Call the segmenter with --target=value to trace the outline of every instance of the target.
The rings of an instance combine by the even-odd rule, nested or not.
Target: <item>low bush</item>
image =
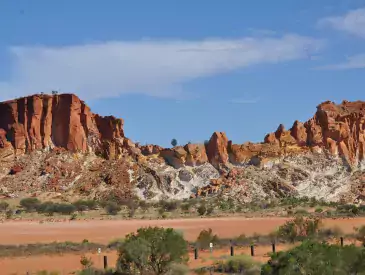
[[[188,266],[183,264],[172,264],[169,269],[169,271],[165,274],[168,275],[185,275],[189,274],[189,270],[190,271]]]
[[[0,204],[0,211],[2,211],[2,212],[7,210],[9,206],[10,205],[6,202],[4,201],[1,201]]]
[[[200,216],[203,216],[207,211],[207,209],[205,205],[203,204],[202,204],[198,207],[197,211]]]
[[[73,202],[73,204],[77,211],[81,212],[89,210],[93,210],[97,209],[98,203],[94,200],[80,200]]]
[[[281,239],[287,240],[293,243],[299,240],[303,240],[304,238],[313,237],[318,233],[321,226],[321,220],[317,218],[303,218],[302,216],[298,216],[292,220],[288,221],[283,225],[279,227],[278,233],[278,237],[283,238]]]
[[[32,212],[36,210],[37,208],[41,203],[37,198],[25,198],[20,201],[20,206],[27,212]]]
[[[215,272],[226,273],[233,273],[258,275],[261,273],[260,264],[257,263],[252,260],[252,258],[246,255],[237,255],[239,256],[235,256],[231,257],[224,261],[219,261],[214,264],[214,270]]]
[[[365,268],[365,252],[364,248],[357,247],[353,245],[343,247],[336,245],[331,245],[323,242],[305,241],[300,245],[288,251],[281,251],[271,255],[271,259],[262,267],[261,274],[266,275],[295,274],[319,274],[323,275],[342,274],[364,274]]]
[[[77,209],[73,204],[63,203],[54,203],[49,201],[39,204],[37,207],[37,212],[40,213],[46,214],[52,216],[54,213],[58,213],[64,215],[69,215],[73,214],[76,210]]]
[[[315,212],[318,213],[322,213],[323,211],[323,209],[319,207],[315,209]]]
[[[121,207],[115,202],[111,201],[106,204],[105,209],[107,213],[107,214],[112,215],[117,215],[120,210],[121,212]]]
[[[215,244],[219,242],[219,239],[217,235],[213,234],[212,229],[210,228],[207,230],[202,230],[199,235],[196,241],[197,246],[201,249],[205,249],[209,248],[210,243],[215,243]]]

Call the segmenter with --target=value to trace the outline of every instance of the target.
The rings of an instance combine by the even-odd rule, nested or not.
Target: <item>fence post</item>
[[[106,270],[108,267],[108,261],[107,256],[104,256],[104,269]]]
[[[251,245],[251,256],[254,256],[254,245]]]
[[[230,255],[233,256],[234,256],[234,247],[235,246],[231,245],[230,250]]]
[[[272,252],[275,253],[276,253],[276,245],[274,241],[272,244]]]
[[[340,237],[341,247],[343,247],[343,237]]]
[[[194,259],[197,260],[198,258],[198,250],[199,249],[195,248],[194,253]]]

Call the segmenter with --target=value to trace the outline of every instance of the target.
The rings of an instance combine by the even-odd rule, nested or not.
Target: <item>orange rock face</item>
[[[228,140],[226,134],[222,132],[215,132],[210,139],[206,149],[207,150],[207,154],[208,160],[214,167],[218,168],[220,164],[225,164],[228,162],[229,158],[227,149],[228,145]]]
[[[207,147],[207,152],[208,160],[213,166],[217,167],[221,164],[226,164],[228,160],[233,164],[251,163],[257,165],[269,163],[270,159],[283,156],[299,154],[309,152],[323,152],[325,149],[330,155],[343,157],[349,165],[355,166],[361,161],[365,159],[365,101],[349,102],[345,101],[341,104],[337,105],[328,101],[318,105],[316,114],[304,124],[296,120],[290,130],[286,130],[283,125],[279,125],[278,129],[273,133],[268,133],[264,139],[264,143],[256,143],[234,144],[228,140],[225,133],[215,132],[212,136]]]
[[[208,162],[218,169],[230,163],[235,164],[249,163],[258,165],[270,163],[270,159],[288,155],[310,152],[321,152],[325,151],[334,156],[340,155],[351,165],[356,165],[365,158],[365,102],[347,102],[337,105],[329,101],[320,104],[315,115],[305,123],[295,121],[292,127],[287,131],[283,125],[279,125],[275,132],[267,134],[263,143],[255,143],[233,144],[223,132],[214,132],[207,145],[199,144],[189,144],[168,149],[155,145],[137,146],[124,136],[123,121],[112,116],[104,117],[92,113],[87,105],[76,96],[71,94],[60,95],[36,95],[0,103],[0,158],[7,157],[41,149],[54,149],[61,148],[74,152],[94,152],[108,159],[118,159],[124,152],[134,156],[142,154],[146,156],[153,155],[158,155],[171,165],[177,168],[187,165],[192,166],[201,165]]]
[[[53,95],[36,95],[10,101],[0,103],[0,138],[0,146],[4,146],[5,142],[10,142],[16,154],[20,154],[39,149],[50,149],[54,147],[64,148],[70,151],[75,151],[86,152],[91,149],[95,151],[102,150],[115,146],[118,140],[124,138],[123,127],[123,120],[112,117],[103,117],[93,114],[87,106],[76,96],[71,94]],[[109,154],[112,157],[116,157],[115,154]]]

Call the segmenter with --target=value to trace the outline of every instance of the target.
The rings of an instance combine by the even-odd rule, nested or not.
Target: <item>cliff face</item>
[[[365,176],[362,171],[362,166],[365,156],[365,101],[349,102],[345,101],[338,105],[328,101],[319,105],[314,116],[304,123],[296,121],[288,131],[280,124],[275,132],[267,134],[262,143],[233,144],[223,132],[214,132],[207,144],[189,144],[172,148],[163,148],[157,145],[136,145],[124,135],[123,120],[111,116],[103,117],[91,112],[88,106],[76,96],[71,94],[61,95],[36,95],[0,103],[0,193],[6,193],[46,191],[59,192],[75,191],[90,196],[104,196],[106,191],[125,196],[136,194],[141,197],[151,199],[172,198],[176,199],[231,191],[230,196],[242,198],[247,201],[260,197],[282,196],[289,194],[323,197],[325,199],[337,200],[344,194],[351,194],[352,199],[362,196],[365,200]]]
[[[12,147],[15,155],[19,155],[36,150],[43,149],[51,149],[55,147],[59,147],[74,152],[87,152],[92,150],[101,154],[108,158],[116,158],[119,154],[118,147],[122,147],[124,135],[123,130],[123,120],[112,117],[103,117],[93,114],[87,105],[76,96],[71,94],[53,95],[36,95],[0,103],[0,148],[4,149]]]

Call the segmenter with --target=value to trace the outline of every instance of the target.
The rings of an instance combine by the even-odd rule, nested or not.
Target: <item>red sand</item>
[[[108,221],[102,220],[80,221],[76,221],[53,223],[23,222],[24,221],[6,222],[0,225],[0,244],[23,244],[41,242],[66,241],[71,241],[80,242],[84,239],[94,242],[106,244],[113,239],[118,238],[122,238],[127,234],[141,227],[148,226],[155,226],[172,227],[182,231],[186,239],[194,241],[201,230],[210,228],[221,237],[230,237],[237,236],[243,233],[247,235],[255,233],[266,234],[272,231],[285,222],[286,218],[212,218],[208,219],[187,219],[165,220],[118,220]]]
[[[16,221],[0,224],[0,244],[24,244],[40,242],[46,243],[56,241],[71,241],[80,242],[84,239],[94,242],[106,244],[111,240],[115,238],[123,238],[126,234],[144,226],[155,226],[172,227],[182,231],[186,239],[191,240],[195,240],[197,236],[202,229],[212,228],[214,232],[223,238],[235,237],[241,234],[251,235],[254,233],[263,234],[267,234],[276,229],[288,219],[284,218],[239,218],[234,218],[187,219],[169,220],[130,220],[108,221],[97,220],[87,221],[73,221],[61,223],[44,223]],[[10,274],[16,272],[23,274],[27,271],[33,271],[45,269],[59,271],[62,275],[80,268],[80,259],[81,255],[68,254],[61,256],[40,256],[21,258],[12,258],[0,259],[0,266],[1,274]],[[324,220],[325,227],[330,227],[337,226],[346,233],[352,233],[354,226],[358,227],[365,224],[365,218],[355,218],[351,219],[328,219]],[[266,261],[265,251],[270,252],[269,248],[262,247],[257,249],[257,260]],[[101,266],[101,257],[96,254],[90,254],[96,266]],[[196,267],[209,264],[209,258],[205,261],[190,262],[192,267]],[[116,260],[116,253],[108,253],[110,266],[114,265]],[[215,253],[229,253],[220,251]],[[200,256],[205,257],[202,253]]]
[[[27,271],[34,272],[45,270],[52,271],[58,271],[60,275],[69,274],[81,268],[80,259],[83,254],[65,254],[67,255],[47,256],[48,255],[31,257],[6,258],[0,259],[0,266],[1,274],[8,274],[17,273],[20,275],[26,274]],[[221,257],[230,255],[229,248],[225,249],[215,250],[211,254],[209,251],[203,252],[199,252],[199,259],[195,261],[193,253],[190,253],[189,258],[190,258],[189,267],[193,269],[212,265],[215,261]],[[117,260],[117,252],[109,252],[98,255],[97,253],[85,255],[91,258],[95,267],[103,268],[103,256],[108,255],[108,263],[110,267],[114,267]],[[259,246],[255,248],[255,254],[254,261],[266,262],[269,258],[268,253],[271,252],[271,246]],[[237,249],[235,251],[236,255],[243,254],[250,255],[250,247]],[[290,247],[282,245],[277,247],[277,251],[281,251]]]

